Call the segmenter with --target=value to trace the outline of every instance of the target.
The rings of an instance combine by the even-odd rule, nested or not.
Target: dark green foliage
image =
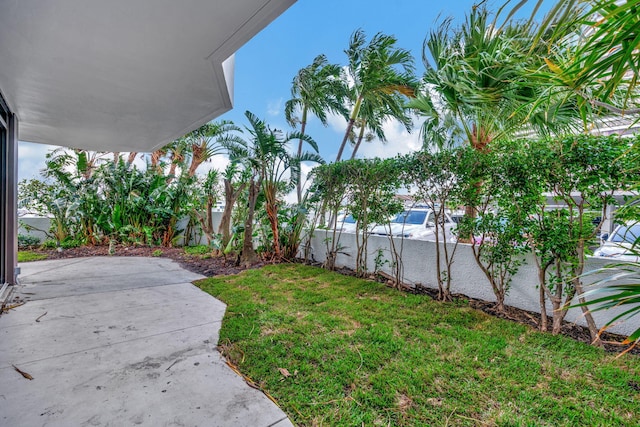
[[[357,274],[362,276],[366,275],[368,229],[371,224],[386,222],[390,216],[399,213],[402,209],[402,204],[394,197],[401,185],[400,178],[403,166],[401,161],[397,158],[387,159],[376,159],[358,159],[345,161],[319,166],[314,170],[315,180],[315,185],[313,189],[315,196],[330,213],[331,217],[334,222],[330,225],[333,230],[329,245],[327,266],[331,269],[339,246],[339,233],[336,232],[335,221],[339,211],[343,209],[353,215],[357,222],[356,239],[357,250],[356,263]],[[401,267],[396,263],[397,268]]]
[[[117,164],[109,163],[101,166],[95,174],[95,183],[101,190],[101,198],[92,202],[96,225],[108,238],[127,243],[136,243],[153,245],[160,244],[167,246],[171,245],[174,237],[178,231],[176,225],[178,219],[189,214],[191,205],[190,190],[193,179],[185,176],[168,183],[166,177],[152,169],[141,171],[134,167],[130,167],[123,162]]]
[[[470,158],[469,154],[474,154],[467,148],[459,148],[457,149],[443,149],[433,152],[425,150],[401,158],[403,178],[404,184],[408,187],[414,185],[417,189],[415,195],[417,200],[424,201],[430,206],[433,211],[436,225],[435,230],[435,241],[442,241],[446,240],[445,213],[449,205],[455,201],[457,194],[465,188],[464,182],[459,179],[468,172],[469,166],[465,159]],[[452,266],[457,245],[451,250],[448,245],[436,245],[436,263],[435,267],[440,300],[451,300]]]
[[[28,248],[37,246],[40,244],[40,240],[38,237],[30,235],[18,234],[17,238],[18,242],[18,247],[21,248]]]

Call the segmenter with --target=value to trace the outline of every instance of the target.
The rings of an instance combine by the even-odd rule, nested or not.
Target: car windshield
[[[634,243],[640,236],[640,223],[636,223],[628,226],[620,226],[613,235],[610,240],[612,242],[619,242]]]
[[[351,215],[349,215],[345,217],[343,221],[344,223],[355,224],[356,222],[355,218]]]
[[[417,224],[423,224],[426,217],[427,213],[426,211],[406,211],[397,215],[391,222],[392,223]]]

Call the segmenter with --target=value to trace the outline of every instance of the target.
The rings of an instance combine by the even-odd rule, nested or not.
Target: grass
[[[18,251],[17,258],[18,258],[18,262],[23,262],[36,261],[43,260],[47,259],[47,255],[30,251]]]
[[[212,248],[207,245],[198,245],[194,246],[185,246],[184,249],[185,254],[192,256],[198,256],[204,259],[211,257]]]
[[[438,303],[425,296],[404,294],[374,282],[356,279],[312,267],[297,265],[276,265],[235,275],[201,280],[197,286],[228,304],[220,335],[220,347],[228,360],[278,402],[296,425],[303,426],[617,426],[640,425],[638,402],[640,395],[640,359],[634,356],[617,357],[568,338],[543,334],[523,325],[495,318],[467,307],[464,302]]]

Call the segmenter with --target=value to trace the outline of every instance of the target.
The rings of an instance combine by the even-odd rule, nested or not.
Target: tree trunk
[[[542,331],[546,332],[548,329],[548,317],[546,309],[546,271],[549,265],[543,266],[538,263],[538,269],[539,291],[539,299],[541,318],[541,322],[539,328]]]
[[[226,248],[229,242],[231,237],[230,228],[231,216],[234,204],[235,204],[234,191],[231,181],[228,179],[224,179],[225,197],[225,205],[222,216],[218,231],[222,236],[222,249]]]
[[[358,139],[355,145],[351,156],[350,159],[354,159],[359,148],[361,144],[365,131],[365,127],[366,122],[364,120],[361,126],[359,134]]]
[[[345,147],[349,137],[349,135],[354,125],[355,121],[359,114],[360,107],[363,99],[359,96],[357,100],[347,126],[344,137],[342,141],[336,158],[336,162],[340,161]]]
[[[127,165],[130,165],[134,162],[136,155],[139,153],[135,152],[130,152],[127,159]]]
[[[577,252],[579,261],[573,272],[573,277],[572,281],[576,294],[581,295],[583,294],[582,284],[580,278],[584,270],[584,260],[585,256],[584,251],[584,241],[581,239],[578,243]],[[603,344],[599,336],[599,330],[592,315],[587,306],[581,306],[582,311],[589,331],[592,342],[592,345],[603,347]],[[578,299],[580,303],[586,302],[585,298],[580,296]],[[582,209],[580,209],[581,213],[581,219],[582,217]]]
[[[151,155],[151,160],[150,165],[152,170],[153,168],[158,174],[162,174],[162,169],[160,166],[160,160],[166,153],[164,149],[154,151]]]
[[[231,239],[231,217],[233,209],[237,199],[246,186],[246,183],[239,184],[237,188],[234,189],[231,180],[227,179],[224,179],[225,195],[225,205],[218,231],[222,236],[221,246],[223,251]]]
[[[202,164],[202,160],[196,159],[195,156],[192,160],[192,161],[188,170],[188,175],[189,177],[193,177],[195,174],[198,167]]]
[[[268,183],[264,185],[263,192],[266,200],[265,207],[267,215],[271,228],[273,236],[273,243],[274,257],[276,261],[281,261],[281,254],[279,236],[278,221],[277,212],[278,214],[277,199],[277,189],[275,183]]]
[[[167,184],[171,183],[175,177],[176,167],[177,169],[177,163],[172,161],[167,179]]]
[[[352,129],[355,121],[354,119],[350,119],[342,142],[341,143],[336,159],[336,162],[340,161],[341,158],[348,139],[348,136]]]
[[[252,177],[249,183],[248,212],[245,224],[243,247],[240,260],[247,268],[257,261],[257,255],[253,246],[253,222],[255,210],[255,206],[257,201],[259,185]]]
[[[278,223],[277,214],[277,206],[271,203],[267,203],[266,207],[266,211],[270,224],[273,235],[273,242],[274,256],[276,261],[281,261],[281,255],[279,237]]]
[[[212,210],[215,200],[211,197],[207,197],[206,211],[204,216],[196,211],[195,214],[199,220],[202,231],[204,233],[207,240],[207,245],[210,246],[213,240],[213,235],[214,231],[213,227]]]
[[[552,335],[556,335],[560,334],[561,330],[562,322],[564,318],[562,311],[562,297],[563,285],[561,280],[559,280],[556,286],[556,290],[555,294],[550,298],[552,302],[553,310]],[[562,271],[560,261],[556,260],[555,264],[556,272],[556,276],[561,279],[562,276]]]
[[[501,287],[502,288],[497,288],[494,290],[494,294],[495,292],[497,298],[496,303],[496,308],[499,313],[504,313],[505,309],[504,300],[505,302],[506,293],[505,289]]]
[[[583,313],[590,335],[592,341],[591,344],[599,347],[603,347],[603,344],[598,332],[599,330],[592,315],[587,306],[580,306]],[[575,280],[575,286],[577,294],[580,295],[583,293],[583,289],[579,279],[577,278],[573,280]],[[585,303],[586,299],[580,296],[578,299],[580,303]]]
[[[444,282],[442,277],[441,264],[441,251],[439,243],[439,233],[437,219],[436,220],[435,236],[436,264],[436,276],[439,290],[438,297],[439,301],[447,301],[450,299],[450,295],[445,290]]]
[[[297,201],[300,205],[302,198],[302,181],[301,174],[298,178],[297,187]],[[306,129],[307,113],[306,107],[302,114],[301,125],[301,129],[300,131],[301,135],[304,135]],[[300,156],[301,158],[302,152],[303,140],[300,138],[299,142],[297,155],[299,160]]]

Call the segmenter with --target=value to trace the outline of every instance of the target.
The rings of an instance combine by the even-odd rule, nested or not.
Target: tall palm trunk
[[[266,185],[264,191],[266,202],[266,211],[270,224],[273,236],[273,241],[274,257],[277,262],[281,259],[281,255],[279,235],[277,212],[278,212],[276,197],[276,188],[274,183],[270,185]]]
[[[302,113],[301,123],[301,127],[300,131],[302,137],[305,133],[307,121],[307,108],[305,107]],[[297,184],[297,199],[299,205],[302,199],[302,180],[300,175]],[[303,139],[301,138],[299,141],[297,155],[298,160],[302,155]]]
[[[473,123],[471,132],[469,135],[469,143],[477,152],[484,152],[491,140],[488,132],[484,130],[475,123]],[[468,205],[464,207],[464,215],[469,218],[476,218],[476,207]],[[475,183],[474,184],[474,192],[478,195],[484,182],[480,181]],[[466,243],[470,243],[474,237],[470,235],[468,236],[461,236],[461,242]]]
[[[160,164],[160,159],[166,154],[166,150],[165,149],[161,149],[155,151],[151,153],[151,161],[150,163],[151,169],[155,170],[158,174],[162,174],[162,168]]]
[[[127,165],[130,165],[134,162],[136,155],[139,153],[135,152],[130,152],[127,159]]]
[[[201,164],[206,160],[204,157],[204,153],[206,149],[206,146],[196,144],[192,144],[192,156],[191,163],[188,169],[188,176],[191,177],[195,176],[196,171]]]
[[[255,206],[257,201],[261,180],[258,182],[252,177],[249,183],[248,206],[248,212],[247,217],[245,220],[245,224],[243,246],[241,257],[241,262],[247,267],[253,264],[257,261],[257,255],[253,246],[253,223],[255,211]]]
[[[340,161],[341,158],[350,134],[353,128],[355,121],[359,115],[360,109],[362,102],[362,96],[360,95],[357,99],[355,104],[347,126],[344,137],[342,141],[336,158],[336,162]]]
[[[225,249],[231,239],[231,215],[237,199],[242,192],[247,187],[247,182],[239,184],[235,189],[230,179],[224,179],[225,195],[225,205],[218,231],[222,236],[222,242],[221,247]]]
[[[172,182],[175,177],[176,170],[178,165],[179,164],[177,163],[182,161],[182,159],[178,159],[172,158],[172,160],[167,179],[168,184]]]
[[[366,125],[366,121],[363,121],[360,130],[356,144],[354,147],[351,157],[352,161],[354,159],[363,139],[365,132]]]

